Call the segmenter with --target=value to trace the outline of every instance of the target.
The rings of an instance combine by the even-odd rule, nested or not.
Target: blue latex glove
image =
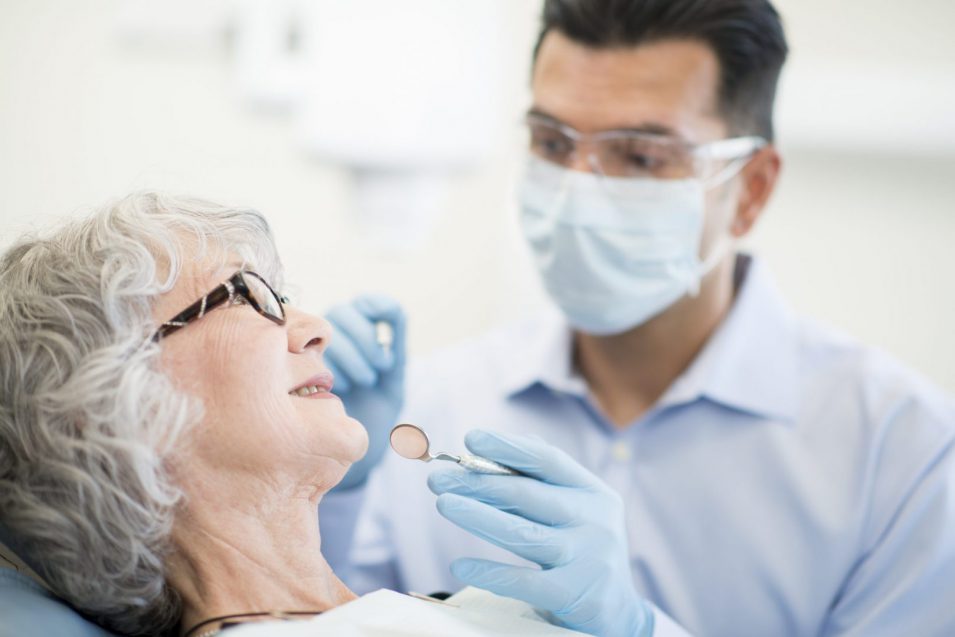
[[[370,472],[380,460],[386,448],[390,431],[395,424],[403,404],[406,350],[406,320],[403,310],[395,300],[382,295],[366,295],[331,309],[326,316],[335,330],[325,354],[325,362],[335,378],[333,392],[343,400],[347,413],[365,426],[369,437],[368,453],[354,465],[334,490],[345,490],[363,485]],[[388,322],[393,329],[393,342],[389,353],[377,343],[375,324],[379,319]]]
[[[450,571],[463,582],[505,596],[518,599],[551,613],[556,622],[574,630],[607,637],[648,637],[653,634],[654,616],[648,604],[636,593],[631,576],[622,501],[616,492],[561,451],[539,439],[474,430],[467,434],[465,444],[471,452],[498,461],[525,473],[528,477],[481,475],[454,468],[433,471],[427,484],[438,497],[437,508],[444,517],[467,531],[539,565],[541,569],[514,566],[486,560],[466,558],[453,561]]]

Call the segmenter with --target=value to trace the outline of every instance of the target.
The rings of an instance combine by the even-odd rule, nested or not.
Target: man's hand
[[[456,468],[437,470],[429,476],[429,487],[438,497],[437,508],[444,517],[477,536],[540,565],[541,569],[513,566],[485,560],[466,558],[451,563],[452,574],[466,583],[507,597],[516,598],[551,613],[557,622],[571,629],[607,637],[648,637],[653,634],[654,616],[648,604],[635,592],[631,576],[622,501],[612,489],[564,453],[536,438],[504,435],[477,430],[468,433],[465,444],[471,452],[500,462],[524,473],[527,477],[485,475],[466,472]]]
[[[362,485],[385,451],[390,430],[395,423],[403,404],[406,349],[406,320],[400,305],[391,298],[383,296],[360,296],[350,303],[336,306],[325,315],[336,331],[325,354],[326,364],[335,377],[333,392],[343,400],[347,413],[365,425],[369,438],[369,448],[364,458],[354,464],[341,482],[333,490],[345,490]],[[379,321],[385,321],[392,327],[393,341],[389,352],[377,342],[375,324]]]

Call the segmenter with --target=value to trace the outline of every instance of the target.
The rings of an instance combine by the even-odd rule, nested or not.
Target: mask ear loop
[[[754,158],[757,153],[767,145],[766,141],[758,137],[747,137],[728,140],[719,141],[709,145],[716,156],[709,159],[730,159],[729,163],[721,170],[714,175],[703,180],[706,190],[711,190],[722,185],[734,177]],[[717,148],[722,148],[722,154]]]
[[[704,180],[704,188],[708,191],[723,185],[739,174],[746,165],[752,160],[753,156],[750,156],[738,158],[729,162],[724,168],[711,177]]]
[[[736,239],[724,236],[717,241],[708,255],[701,261],[696,274],[688,284],[688,294],[694,297],[699,294],[702,279],[706,277],[736,244]],[[712,190],[726,183],[741,172],[744,167],[752,160],[759,148],[755,148],[752,154],[733,160],[712,177],[703,181],[704,192]]]
[[[735,239],[721,237],[717,242],[705,259],[701,262],[693,275],[684,275],[683,278],[686,278],[687,294],[692,297],[696,297],[700,292],[701,282],[716,266],[725,256],[736,243]],[[668,269],[673,273],[672,266],[668,265]]]
[[[672,263],[667,262],[666,267],[668,275],[676,279],[682,280],[685,286],[687,295],[691,297],[698,296],[702,279],[715,265],[707,262],[701,263],[691,270],[690,268],[679,268]],[[706,187],[703,184],[699,192],[700,196],[704,201],[700,203],[701,209],[705,204],[705,199]],[[712,258],[712,253],[708,258]],[[697,257],[696,261],[700,261]]]

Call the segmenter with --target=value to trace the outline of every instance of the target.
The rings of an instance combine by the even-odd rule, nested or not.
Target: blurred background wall
[[[354,177],[342,164],[309,153],[288,110],[249,102],[237,86],[233,1],[223,0],[151,2],[147,0],[0,0],[0,250],[21,232],[76,214],[135,189],[158,188],[261,209],[272,222],[297,302],[314,312],[363,291],[384,291],[402,300],[412,318],[411,351],[420,355],[535,311],[546,303],[519,235],[513,193],[521,163],[519,119],[528,104],[529,53],[535,37],[540,0],[502,0],[500,22],[490,40],[503,62],[495,71],[500,83],[492,149],[472,165],[449,173],[432,229],[419,244],[386,250],[369,243],[354,214]],[[888,0],[778,0],[787,25],[793,53],[780,92],[778,131],[786,163],[780,189],[748,246],[766,259],[795,308],[890,352],[955,392],[955,41],[949,31],[955,20],[955,3],[945,0],[899,3]],[[394,106],[384,94],[378,107],[385,116]]]

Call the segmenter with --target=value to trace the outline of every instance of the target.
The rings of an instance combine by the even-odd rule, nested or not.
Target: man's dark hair
[[[535,62],[544,36],[555,29],[577,43],[596,48],[628,47],[668,39],[693,39],[708,45],[715,53],[720,63],[719,110],[734,134],[758,134],[769,140],[774,139],[773,108],[777,83],[788,49],[780,16],[768,0],[545,0],[540,34],[533,53]]]

